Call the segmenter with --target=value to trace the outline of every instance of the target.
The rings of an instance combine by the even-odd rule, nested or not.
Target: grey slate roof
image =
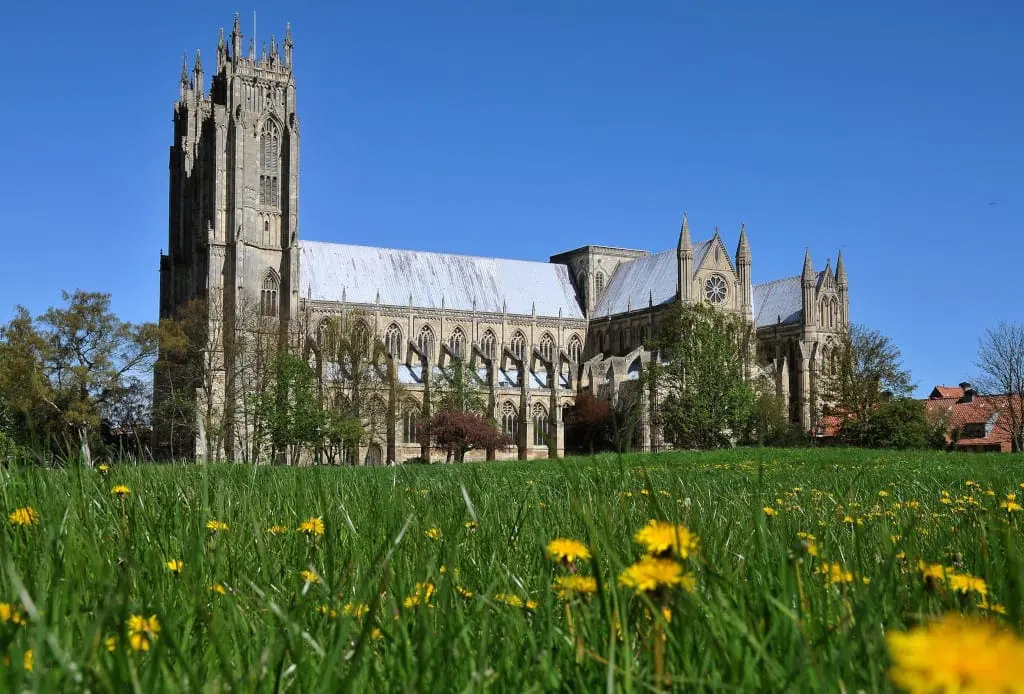
[[[301,241],[300,297],[318,300],[373,304],[379,299],[383,305],[408,306],[411,294],[413,306],[424,308],[447,308],[455,310],[474,310],[485,312],[501,312],[504,308],[509,314],[530,315],[535,307],[538,316],[575,318],[584,318],[566,265],[553,263],[482,257],[310,241]]]
[[[794,276],[752,286],[753,298],[752,309],[756,328],[774,325],[778,323],[785,324],[797,322],[801,319],[802,309],[802,282],[800,276]]]
[[[627,261],[618,266],[595,308],[593,318],[627,312],[630,306],[635,310],[646,308],[651,301],[656,306],[672,301],[678,294],[678,261],[676,248]],[[693,268],[699,267],[711,245],[711,240],[694,244]]]

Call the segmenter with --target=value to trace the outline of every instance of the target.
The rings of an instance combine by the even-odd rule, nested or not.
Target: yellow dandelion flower
[[[429,582],[417,582],[413,594],[405,598],[403,604],[406,609],[410,609],[421,604],[427,605],[435,591],[435,585]]]
[[[374,627],[371,632],[371,640],[379,640],[383,638],[383,634],[382,630],[378,627]]]
[[[662,587],[668,587],[679,586],[683,584],[685,576],[682,565],[672,559],[657,558],[648,556],[626,568],[620,574],[618,581],[621,586],[632,588],[638,592],[652,591]]]
[[[34,666],[34,655],[32,649],[28,649],[24,652],[23,659],[23,666],[24,670],[31,672]]]
[[[128,624],[129,640],[129,644],[133,651],[149,651],[153,642],[155,641],[161,629],[161,627],[155,615],[151,615],[148,619],[140,615],[134,615],[129,618]]]
[[[578,559],[583,560],[588,560],[591,556],[589,549],[580,541],[572,539],[561,538],[557,538],[550,541],[546,549],[547,555],[550,559],[558,561],[573,562]]]
[[[634,540],[645,547],[650,554],[657,555],[663,555],[673,551],[681,558],[685,559],[697,551],[699,544],[699,537],[683,525],[678,525],[656,520],[650,520],[647,525],[640,529],[634,536]]]
[[[537,602],[529,599],[524,599],[519,596],[514,594],[498,593],[493,596],[494,600],[505,604],[512,607],[530,610],[535,610],[538,604]]]
[[[288,528],[283,525],[271,525],[267,530],[268,533],[274,535],[281,535],[288,532]]]
[[[24,616],[16,605],[4,602],[0,602],[0,623],[11,623],[15,625],[23,625],[26,621]]]
[[[929,564],[919,559],[918,566],[924,580],[944,581],[946,577],[946,569],[940,564]]]
[[[172,573],[176,575],[180,575],[184,568],[184,562],[181,560],[174,559],[166,562],[165,563],[166,568]]]
[[[113,486],[111,490],[111,494],[120,498],[123,499],[130,494],[130,489],[126,485],[121,484]]]
[[[967,593],[974,592],[982,596],[987,596],[987,585],[984,579],[967,574],[954,573],[949,578],[949,584],[951,589],[960,593]]]
[[[343,607],[342,613],[347,616],[351,616],[360,619],[368,612],[369,606],[365,603],[356,603],[348,602]]]
[[[838,563],[833,563],[825,562],[816,569],[815,573],[823,575],[826,584],[852,583],[853,579],[853,574]]]
[[[109,466],[106,464],[99,464],[96,468],[99,473],[106,475],[109,471]]]
[[[108,636],[104,641],[104,645],[107,651],[112,653],[116,650],[117,644],[117,638],[114,636]]]
[[[10,513],[9,518],[10,524],[18,526],[29,526],[38,524],[40,516],[34,508],[30,507],[21,507]]]
[[[473,593],[469,590],[460,585],[456,585],[455,588],[456,592],[463,598],[468,599],[473,597]]]
[[[1020,504],[1014,501],[1010,500],[1005,500],[1000,503],[1000,507],[1004,509],[1008,512],[1020,512],[1024,507]]]
[[[1005,606],[997,603],[989,603],[986,597],[982,597],[977,606],[980,609],[996,613],[1002,615],[1006,615],[1007,612]]]
[[[464,527],[468,530],[472,532],[476,531],[478,527],[478,521],[470,520],[464,522]]]
[[[228,523],[221,521],[210,519],[206,524],[207,529],[214,533],[223,531],[227,531],[229,527]]]
[[[893,683],[911,693],[938,692],[1015,692],[1021,690],[1020,673],[1017,666],[1024,661],[1024,641],[994,623],[950,614],[938,621],[915,628],[908,632],[890,632],[887,641],[893,663],[889,676]]]
[[[878,495],[880,497],[887,497],[889,496],[889,492],[883,489],[884,490],[879,490]]]
[[[769,517],[773,517],[777,515],[777,511],[773,507],[769,506],[765,506],[762,510],[765,515]]]
[[[441,533],[438,527],[431,527],[424,532],[424,535],[428,538],[436,541],[440,541]]]
[[[594,593],[597,588],[596,579],[590,576],[569,575],[556,577],[553,588],[560,599],[566,599],[576,594],[587,594]]]
[[[209,586],[210,591],[221,595],[225,595],[227,591],[224,585],[220,583],[214,583]]]
[[[315,572],[309,569],[304,569],[299,573],[305,582],[311,584],[319,583],[320,579],[319,575]]]
[[[322,518],[318,517],[311,517],[302,522],[297,529],[297,531],[308,536],[323,536],[325,528]]]
[[[327,616],[332,619],[336,618],[338,614],[335,609],[326,604],[322,604],[318,606],[317,611],[322,615]]]

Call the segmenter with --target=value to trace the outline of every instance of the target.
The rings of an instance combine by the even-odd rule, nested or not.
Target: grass
[[[0,471],[0,497],[5,515],[27,505],[39,512],[39,524],[0,528],[0,597],[26,616],[26,624],[0,623],[0,648],[12,664],[0,668],[0,688],[73,691],[536,691],[541,690],[888,691],[886,633],[950,611],[983,614],[1019,629],[1022,625],[1021,519],[998,505],[1010,492],[1024,498],[1023,458],[833,450],[740,450],[714,453],[676,453],[521,463],[302,469],[214,465],[114,467],[105,475],[90,469]],[[700,551],[684,563],[696,582],[696,592],[674,589],[647,597],[616,585],[620,571],[643,555],[632,535],[651,518],[683,523],[701,538]],[[577,538],[591,546],[593,557],[574,568],[597,579],[597,593],[565,603],[554,595],[552,581],[569,570],[545,557],[545,545],[555,537]],[[923,580],[917,561],[947,565],[985,580],[990,605],[1002,605],[1005,615],[979,608],[979,596]],[[156,615],[160,626],[149,651],[133,651],[128,625],[132,615]],[[309,517],[323,518],[324,536],[306,536],[295,529]],[[842,565],[835,584],[819,572],[826,562]],[[123,501],[109,491],[120,483],[131,490]],[[509,606],[507,595],[530,601],[532,608]],[[22,667],[25,650],[33,650],[33,670]],[[229,528],[213,533],[207,521],[225,521]],[[171,559],[184,562],[179,576],[166,567]],[[289,529],[278,536],[267,531],[277,523]],[[302,570],[314,571],[318,582],[304,580]]]

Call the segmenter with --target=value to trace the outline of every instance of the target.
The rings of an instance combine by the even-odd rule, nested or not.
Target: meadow
[[[0,689],[51,691],[570,691],[889,691],[929,684],[927,668],[957,658],[970,660],[946,676],[1004,668],[1020,692],[1022,665],[1005,660],[1021,653],[1022,583],[1024,460],[1018,456],[965,456],[842,450],[736,450],[722,452],[611,456],[550,461],[376,468],[297,468],[196,465],[0,470],[0,495],[5,521],[0,532]],[[968,615],[933,638],[890,639],[949,613]],[[893,661],[897,645],[907,651],[902,676]]]

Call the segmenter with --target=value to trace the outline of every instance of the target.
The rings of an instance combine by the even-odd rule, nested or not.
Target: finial
[[[226,46],[224,30],[222,26],[219,30],[218,45],[218,50],[223,50]]]
[[[241,36],[240,21],[239,13],[237,11],[234,15],[233,27],[232,34]]]
[[[679,242],[678,246],[679,250],[692,250],[692,243],[688,223],[687,213],[684,210],[681,226]]]
[[[649,308],[653,307],[653,290],[649,290]]]
[[[749,259],[750,253],[750,249],[744,223],[741,223],[740,236],[737,251],[737,258]]]
[[[255,52],[254,39],[250,37],[248,56],[250,60],[255,60],[256,57]]]
[[[845,265],[843,259],[842,251],[840,250],[837,257],[836,274],[836,280],[841,285],[846,285],[847,281],[847,277],[845,269]]]
[[[631,297],[627,297],[627,312],[632,312],[632,308]]]
[[[291,67],[292,63],[293,42],[291,33],[290,22],[286,26],[286,30],[284,42],[284,63],[286,67]]]
[[[279,55],[275,35],[271,33],[271,39],[270,58],[275,61],[278,59]]]
[[[286,46],[292,45],[292,36],[291,32],[290,23],[286,23],[286,30],[284,44]]]
[[[813,279],[813,265],[809,248],[805,249],[805,255],[803,271],[803,278],[805,281],[809,281]]]
[[[714,228],[714,236],[719,236],[719,229],[718,225],[715,225]]]
[[[203,70],[201,60],[200,51],[198,48],[195,55],[194,72],[197,73],[201,73]]]
[[[187,86],[189,80],[188,75],[188,71],[187,54],[183,52],[183,57],[181,77],[181,83],[183,86]]]

